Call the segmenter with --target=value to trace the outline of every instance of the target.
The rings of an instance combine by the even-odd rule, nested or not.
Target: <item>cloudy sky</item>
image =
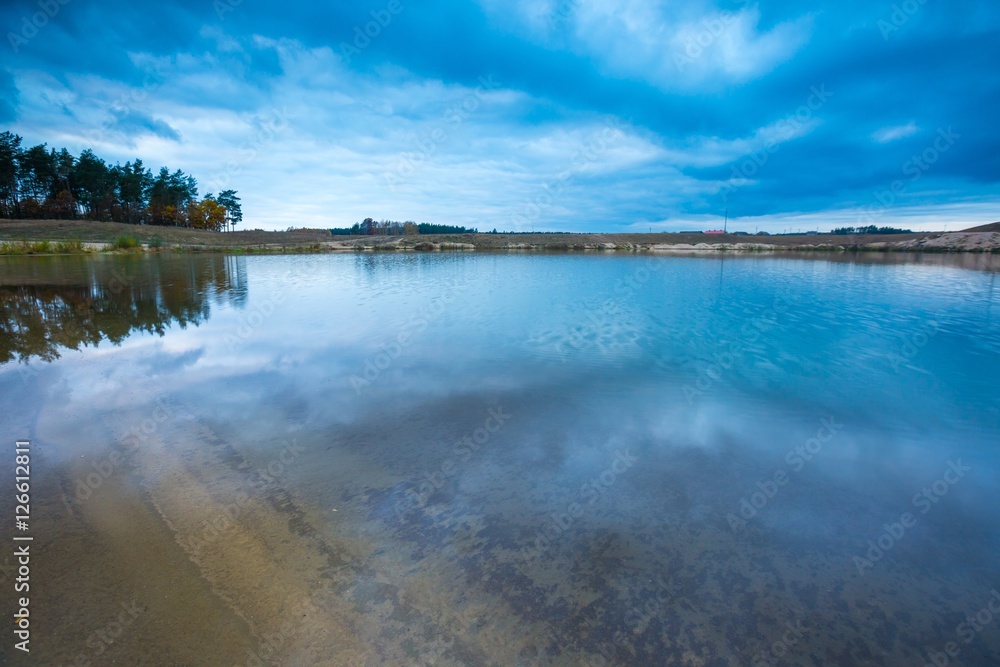
[[[781,0],[368,0],[346,3],[263,3],[258,0],[204,0],[163,3],[78,0],[15,0],[0,7],[5,39],[0,48],[0,126],[35,142],[78,151],[88,147],[112,162],[142,157],[147,166],[181,168],[199,179],[201,193],[232,187],[242,195],[246,226],[264,228],[347,226],[366,217],[472,225],[484,230],[641,231],[719,228],[728,208],[732,229],[781,231],[864,224],[953,229],[1000,220],[1000,7],[995,0],[842,0],[836,3]]]

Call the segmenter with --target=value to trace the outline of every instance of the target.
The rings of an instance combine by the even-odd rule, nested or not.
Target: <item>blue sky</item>
[[[351,3],[263,3],[241,0],[154,3],[39,0],[5,3],[0,12],[0,126],[21,134],[29,144],[44,142],[78,152],[87,146],[114,162],[141,157],[148,166],[181,168],[197,177],[203,193],[233,187],[242,195],[246,226],[264,228],[347,226],[367,216],[515,230],[634,231],[716,228],[728,208],[732,229],[777,231],[865,224],[954,229],[1000,220],[1000,6],[993,0],[941,0],[806,2],[602,0],[381,0]]]

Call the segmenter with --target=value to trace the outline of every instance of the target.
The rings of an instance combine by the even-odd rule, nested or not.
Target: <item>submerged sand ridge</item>
[[[365,647],[358,643],[352,611],[336,605],[337,600],[324,599],[319,575],[332,567],[330,549],[292,529],[302,519],[296,516],[294,504],[277,489],[256,488],[233,464],[240,466],[239,455],[192,416],[182,404],[174,402],[172,419],[130,452],[136,473],[160,517],[173,533],[176,541],[213,591],[250,627],[257,644],[247,650],[247,665],[256,659],[270,665],[278,657],[283,665],[343,664],[352,667],[364,664]],[[142,412],[118,417],[127,423],[140,421]]]
[[[211,436],[178,404],[172,404],[174,418],[140,443],[122,437],[126,429],[105,431],[113,453],[121,452],[121,468],[81,495],[76,489],[95,469],[81,462],[66,470],[49,526],[57,537],[51,565],[63,560],[75,597],[61,599],[65,614],[52,640],[43,644],[40,653],[70,663],[79,656],[115,656],[125,664],[147,665],[340,664],[353,666],[366,664],[348,621],[315,596],[318,589],[310,577],[301,576],[304,566],[321,573],[323,554],[302,546],[300,537],[291,533],[289,519],[259,499],[245,500],[246,495],[230,494],[241,486],[212,455]],[[92,635],[78,642],[62,634],[84,618],[104,616],[88,590],[110,576],[115,597],[131,600],[143,610],[135,623],[145,628],[141,633],[132,628],[118,636],[114,648],[100,647]],[[148,417],[150,410],[104,414],[104,423],[138,424]],[[67,525],[77,524],[83,532],[78,545]],[[44,423],[39,430],[39,442],[46,443]],[[71,513],[69,517],[58,515],[62,505]],[[63,559],[86,563],[74,568]]]
[[[350,621],[341,610],[322,607],[311,598],[314,592],[304,572],[321,572],[328,564],[318,550],[299,547],[300,537],[290,532],[290,519],[244,491],[241,479],[220,466],[212,450],[225,450],[226,446],[177,405],[176,425],[150,438],[133,452],[138,473],[145,478],[150,501],[175,535],[176,540],[212,588],[249,626],[259,641],[258,657],[279,654],[290,664],[317,664],[324,658],[352,667],[363,664],[361,647],[355,643]]]
[[[103,414],[107,439],[121,454],[121,477],[113,475],[83,501],[71,501],[74,517],[91,531],[120,544],[115,549],[101,551],[104,568],[121,566],[169,572],[173,583],[183,579],[182,589],[201,589],[233,615],[228,624],[244,625],[245,630],[229,634],[229,648],[178,664],[231,664],[344,665],[406,664],[417,654],[437,665],[483,663],[506,656],[510,665],[531,641],[525,638],[525,629],[499,598],[461,593],[462,600],[455,598],[455,573],[446,558],[435,566],[433,557],[420,561],[419,570],[391,556],[384,544],[393,538],[387,532],[379,554],[364,536],[338,538],[313,528],[316,513],[303,508],[279,483],[250,462],[181,403],[169,401],[170,418],[140,441],[129,435],[129,425],[141,424],[157,407]],[[138,646],[125,635],[116,651],[139,664],[149,664],[148,645]],[[183,612],[160,605],[146,618],[171,619]],[[145,536],[164,532],[174,540],[170,548]],[[581,664],[571,651],[551,664]],[[76,480],[93,472],[82,464],[68,474]],[[193,642],[192,632],[186,629],[180,642]],[[72,483],[66,480],[62,492],[72,494]]]
[[[145,666],[164,665],[233,664],[241,659],[243,648],[253,640],[246,627],[200,580],[197,570],[178,548],[169,529],[159,521],[149,504],[121,473],[100,477],[92,463],[102,466],[107,460],[86,455],[66,463],[60,450],[67,440],[49,438],[53,431],[44,419],[28,431],[33,442],[33,531],[37,573],[31,592],[36,631],[30,656],[8,655],[11,665],[26,656],[26,664],[75,665],[126,664]],[[88,477],[99,484],[86,486]]]

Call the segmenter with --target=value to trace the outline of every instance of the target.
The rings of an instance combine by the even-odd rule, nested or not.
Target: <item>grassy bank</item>
[[[394,236],[333,236],[326,230],[216,232],[190,229],[76,221],[17,221],[0,221],[0,254],[11,255],[75,253],[105,251],[128,252],[221,252],[243,254],[266,254],[360,252],[514,251],[531,252],[728,252],[741,253],[795,251],[825,252],[862,251],[889,252],[1000,252],[1000,232],[917,233],[886,235],[811,235],[767,236],[684,234],[481,234]]]

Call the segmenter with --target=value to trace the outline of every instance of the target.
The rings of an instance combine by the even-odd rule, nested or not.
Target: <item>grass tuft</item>
[[[74,240],[59,242],[55,243],[54,250],[57,253],[65,254],[82,253],[86,251],[81,240],[77,239],[72,239]]]

